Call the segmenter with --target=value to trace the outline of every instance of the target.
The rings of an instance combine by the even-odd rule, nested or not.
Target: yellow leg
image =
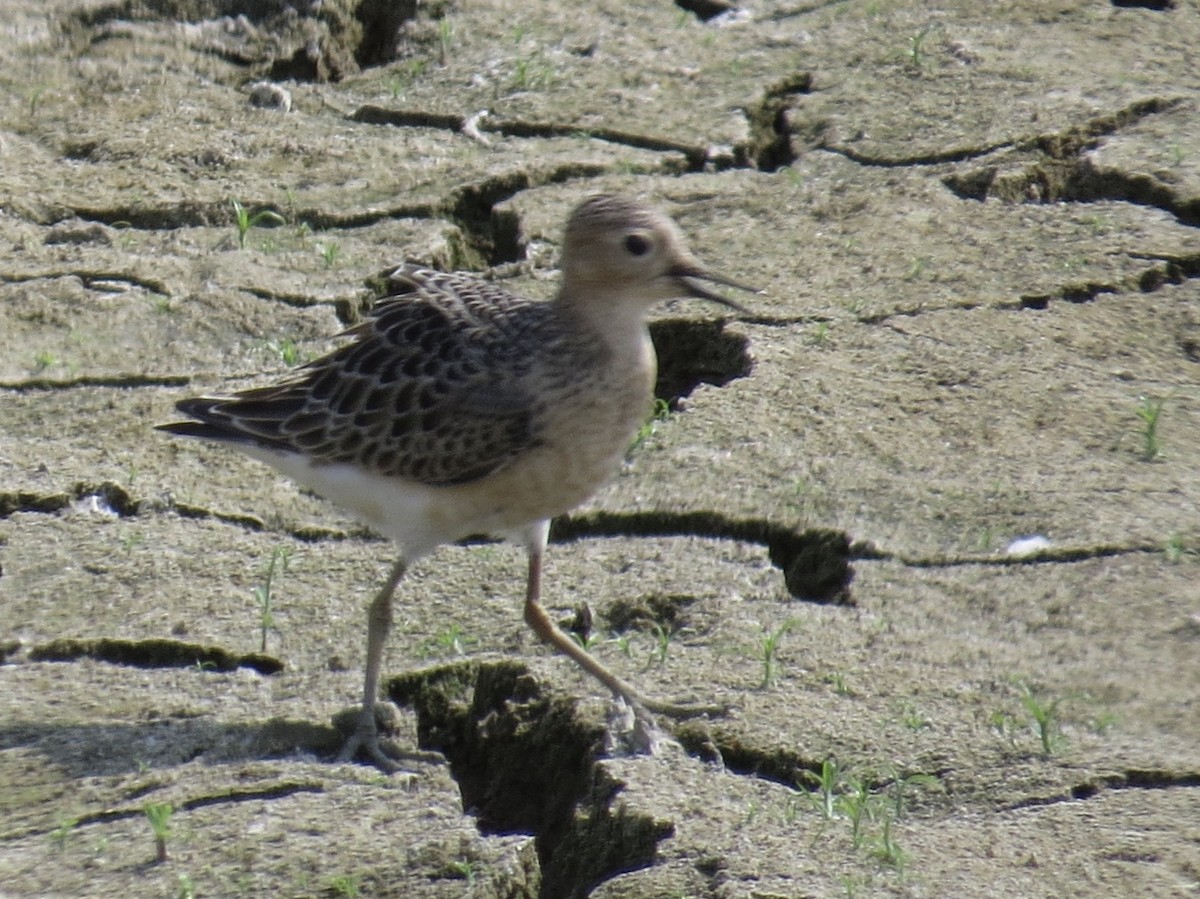
[[[625,699],[634,707],[675,718],[688,718],[707,714],[718,715],[724,714],[728,711],[724,706],[677,704],[646,697],[594,658],[552,621],[540,602],[541,563],[545,542],[545,528],[530,537],[527,588],[524,615],[526,622],[540,639],[569,657],[616,695]]]

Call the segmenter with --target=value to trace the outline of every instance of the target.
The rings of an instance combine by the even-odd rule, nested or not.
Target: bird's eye
[[[639,234],[631,234],[626,236],[624,243],[624,247],[631,255],[640,257],[646,254],[650,249],[650,243],[647,238]]]

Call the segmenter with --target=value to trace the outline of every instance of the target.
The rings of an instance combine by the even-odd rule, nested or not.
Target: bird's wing
[[[392,294],[378,302],[367,319],[347,332],[353,341],[301,369],[296,377],[277,385],[247,390],[226,398],[203,397],[181,401],[176,408],[196,420],[160,426],[173,433],[230,442],[247,442],[278,451],[304,453],[318,463],[347,463],[432,485],[458,484],[488,475],[536,444],[537,404],[522,382],[529,369],[520,338],[542,313],[540,306],[476,278],[405,266],[388,275]]]

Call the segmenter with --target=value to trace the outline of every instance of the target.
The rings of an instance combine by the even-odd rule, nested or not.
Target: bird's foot
[[[385,704],[376,704],[373,709],[352,709],[335,716],[334,725],[343,732],[351,731],[342,749],[336,758],[337,762],[351,762],[360,757],[387,774],[402,774],[412,777],[417,776],[403,767],[403,762],[414,762],[444,764],[446,759],[438,752],[402,748],[392,739],[381,735],[381,731],[394,732],[396,728],[397,713],[393,706]]]
[[[605,749],[610,754],[644,754],[655,756],[663,754],[665,750],[681,749],[680,744],[670,732],[660,725],[656,716],[680,720],[708,716],[726,715],[730,710],[724,706],[701,706],[670,703],[643,697],[633,698],[617,693],[609,715]],[[716,759],[721,755],[714,749]]]
[[[660,726],[654,715],[643,706],[622,696],[616,695],[610,707],[605,735],[605,754],[610,755],[641,755],[660,756],[669,751],[681,748],[671,734]]]
[[[674,703],[642,696],[635,697],[625,697],[634,705],[640,705],[647,711],[670,718],[681,720],[706,716],[715,717],[723,717],[729,714],[731,710],[729,705]]]

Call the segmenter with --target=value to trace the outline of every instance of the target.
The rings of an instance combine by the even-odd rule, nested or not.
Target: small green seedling
[[[1062,732],[1059,710],[1064,700],[1060,697],[1047,702],[1040,699],[1027,683],[1017,683],[1022,692],[1021,701],[1025,715],[1015,715],[1006,711],[996,711],[991,717],[991,724],[998,734],[1006,739],[1012,749],[1019,750],[1018,737],[1024,732],[1031,732],[1037,736],[1043,756],[1050,757],[1066,740]]]
[[[515,61],[513,74],[510,80],[510,89],[516,91],[537,90],[548,86],[553,79],[553,68],[540,54],[535,56],[522,56]]]
[[[56,847],[59,851],[63,851],[69,838],[75,830],[78,823],[78,819],[60,816],[58,826],[50,832],[50,836]]]
[[[402,98],[406,90],[419,78],[425,73],[429,65],[428,60],[415,58],[407,61],[404,65],[393,71],[389,82],[392,99],[397,100]]]
[[[1090,726],[1093,732],[1100,736],[1106,735],[1117,725],[1118,719],[1115,713],[1108,711],[1104,711],[1095,716],[1090,722]]]
[[[931,31],[935,28],[935,24],[930,24],[910,36],[905,54],[909,67],[915,72],[921,72],[925,67],[928,61],[925,49],[925,42]]]
[[[478,642],[476,638],[467,635],[462,626],[455,622],[450,624],[447,629],[426,641],[425,652],[427,656],[435,655],[439,656],[449,654],[460,656],[465,655],[467,647]]]
[[[800,778],[815,787],[812,800],[825,820],[843,819],[849,823],[851,841],[855,849],[866,850],[879,862],[901,872],[909,859],[895,839],[893,825],[904,817],[905,788],[912,785],[937,782],[932,775],[915,774],[905,777],[898,774],[890,778],[890,785],[877,784],[873,788],[871,779],[856,776],[844,769],[831,757],[824,761],[819,772],[803,771]]]
[[[917,773],[902,777],[899,773],[895,773],[892,780],[893,800],[893,810],[894,818],[900,821],[904,816],[904,805],[905,789],[910,786],[929,786],[939,783],[938,778],[933,775]]]
[[[180,873],[178,879],[177,899],[194,899],[196,892],[194,883],[190,875],[184,873]]]
[[[805,769],[801,774],[801,779],[816,786],[815,802],[824,819],[831,820],[836,816],[838,792],[842,784],[842,773],[835,758],[831,756],[823,760],[819,774]]]
[[[904,280],[909,281],[915,280],[923,274],[930,261],[929,257],[921,256],[913,259],[903,277]]]
[[[447,64],[450,52],[454,42],[454,32],[453,25],[450,19],[446,18],[442,18],[439,23],[438,33],[439,37],[439,65],[444,66]]]
[[[904,725],[909,729],[913,731],[919,731],[932,726],[932,722],[923,714],[919,711],[915,705],[909,703],[904,706],[902,712],[901,719]]]
[[[167,842],[170,831],[170,820],[175,810],[171,803],[153,803],[145,806],[143,810],[151,826],[155,841],[156,851],[156,862],[161,863],[168,861]]]
[[[889,817],[884,817],[879,835],[872,842],[872,855],[882,863],[898,871],[903,871],[908,859],[907,855],[896,842],[892,834],[893,819]]]
[[[1043,754],[1049,758],[1066,740],[1062,733],[1058,712],[1062,699],[1058,698],[1044,704],[1037,698],[1031,688],[1025,685],[1022,703],[1039,738]]]
[[[836,693],[840,696],[850,697],[855,695],[853,690],[849,684],[844,673],[839,671],[832,671],[823,676],[823,681],[833,686]]]
[[[1187,541],[1181,534],[1173,534],[1168,537],[1164,547],[1164,554],[1168,562],[1178,563],[1189,557],[1193,558],[1200,554],[1198,550],[1188,545]]]
[[[631,455],[642,446],[655,431],[658,423],[666,421],[670,413],[670,408],[668,402],[661,398],[655,398],[650,416],[638,431],[626,454]]]
[[[334,895],[346,899],[356,899],[360,894],[360,889],[359,885],[360,877],[356,875],[342,874],[331,877],[329,882],[330,888]]]
[[[235,224],[237,228],[239,247],[244,249],[247,233],[250,229],[258,226],[265,222],[275,225],[282,225],[287,223],[284,217],[270,209],[261,209],[253,214],[237,200],[232,201],[235,214]]]
[[[267,649],[267,639],[268,631],[274,628],[275,622],[273,611],[273,590],[277,576],[286,572],[291,556],[291,548],[281,546],[274,549],[266,570],[263,583],[254,589],[254,597],[259,610],[259,624],[261,636],[260,645],[260,652],[265,653]]]
[[[1017,749],[1017,740],[1018,722],[1012,714],[1002,710],[998,710],[992,713],[990,720],[991,727],[999,736],[1004,738],[1012,749]]]
[[[318,244],[318,249],[321,254],[324,264],[327,269],[332,269],[336,262],[340,253],[340,246],[336,243],[331,242],[327,243]]]
[[[1136,411],[1143,424],[1141,432],[1142,444],[1142,457],[1145,462],[1153,461],[1161,457],[1161,445],[1158,432],[1160,418],[1164,402],[1164,398],[1154,398],[1142,396]]]
[[[671,639],[673,635],[669,629],[656,622],[652,624],[655,646],[648,659],[646,667],[647,669],[656,664],[660,667],[664,666],[668,657]]]
[[[293,339],[289,338],[284,338],[278,341],[270,341],[267,346],[279,356],[280,360],[287,366],[294,366],[301,362],[303,356],[302,352]]]
[[[765,689],[775,684],[778,678],[780,663],[778,659],[778,651],[784,635],[788,633],[798,625],[798,621],[793,618],[789,618],[773,631],[767,630],[761,635],[759,642],[760,655],[763,667],[762,679],[759,684],[759,689]]]
[[[581,634],[576,631],[568,631],[569,634],[576,644],[586,651],[590,651],[601,642],[601,636],[595,631],[589,632],[586,636]]]
[[[878,803],[872,793],[869,785],[865,780],[843,773],[842,778],[845,789],[839,796],[838,804],[850,823],[852,844],[857,849],[861,848],[866,837],[864,824],[875,820]]]
[[[619,650],[625,657],[633,659],[633,649],[632,642],[628,634],[619,634],[614,637]]]
[[[448,868],[450,873],[455,877],[465,880],[468,887],[472,887],[475,883],[476,877],[475,864],[471,861],[467,860],[449,861]]]

